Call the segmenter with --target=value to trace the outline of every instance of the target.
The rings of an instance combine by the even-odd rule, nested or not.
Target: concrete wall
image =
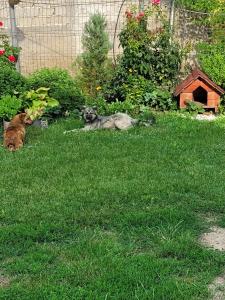
[[[23,0],[19,5],[15,6],[16,17],[18,30],[17,34],[20,45],[22,49],[20,60],[22,72],[26,74],[43,67],[51,67],[56,66],[70,69],[75,59],[82,51],[82,46],[81,39],[84,25],[88,20],[91,14],[99,12],[105,16],[108,24],[108,31],[112,45],[114,40],[115,29],[119,12],[121,7],[122,0]],[[175,18],[175,37],[184,45],[190,42],[194,43],[200,39],[207,39],[207,31],[204,27],[200,28],[193,24],[193,15],[183,11],[176,11]],[[126,0],[121,10],[116,31],[116,37],[122,28],[126,9],[132,5],[139,5],[139,0]],[[0,20],[3,20],[5,24],[5,31],[9,30],[9,10],[7,0],[1,0],[0,5]],[[171,0],[162,0],[165,13],[169,16]],[[118,54],[123,51],[119,46],[118,38],[116,38],[114,46],[115,53]],[[149,21],[150,26],[153,30],[159,26],[154,19]],[[147,4],[150,0],[141,0]],[[112,57],[112,50],[110,54]]]

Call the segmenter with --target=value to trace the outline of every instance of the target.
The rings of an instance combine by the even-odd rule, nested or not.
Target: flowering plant
[[[134,104],[141,103],[152,106],[159,109],[165,109],[170,108],[171,99],[167,97],[168,93],[162,96],[161,91],[152,96],[151,92],[157,87],[159,87],[168,91],[172,90],[177,80],[183,55],[183,50],[172,37],[172,33],[170,29],[168,20],[164,13],[159,0],[150,0],[149,4],[143,11],[139,11],[139,7],[135,6],[131,6],[125,13],[126,21],[119,35],[120,44],[123,48],[123,52],[118,61],[113,78],[106,89],[110,92],[104,94],[107,101],[114,101],[115,98],[121,101],[128,101]],[[153,98],[158,97],[160,103],[155,104]]]
[[[161,0],[151,0],[152,5],[160,5]]]
[[[9,43],[9,41],[8,37],[5,33],[1,33],[0,31],[0,61],[6,64],[11,64],[9,65],[15,66],[15,62],[16,63],[20,52],[20,48],[11,46]],[[0,29],[3,28],[4,24],[1,20],[0,23]]]
[[[171,31],[166,17],[163,12],[163,10],[160,6],[160,0],[150,0],[150,5],[144,9],[146,10],[139,12],[138,7],[132,6],[131,9],[126,11],[126,24],[119,35],[120,43],[123,48],[123,54],[120,59],[121,66],[125,67],[127,74],[131,73],[142,76],[148,80],[150,80],[156,84],[172,87],[177,78],[181,62],[182,51],[181,50],[176,42],[172,40]],[[152,26],[153,21],[149,22],[150,20],[154,20],[154,26]],[[122,77],[124,81],[124,75]]]

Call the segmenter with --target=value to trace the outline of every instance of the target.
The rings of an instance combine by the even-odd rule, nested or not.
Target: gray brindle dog
[[[85,127],[79,130],[87,131],[101,129],[110,129],[127,130],[133,127],[138,124],[140,124],[140,121],[136,119],[131,118],[128,114],[124,113],[117,113],[110,116],[98,116],[96,107],[85,107],[82,111],[82,115],[85,122]],[[141,122],[141,124],[145,126],[149,126],[156,122],[155,121],[154,117],[153,117],[148,120],[148,122]],[[75,130],[66,131],[63,133],[74,132],[80,129],[73,129]]]

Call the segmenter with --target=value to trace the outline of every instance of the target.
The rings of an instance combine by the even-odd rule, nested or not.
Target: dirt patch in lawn
[[[224,300],[225,298],[225,275],[221,276],[220,276],[215,279],[212,284],[209,285],[209,289],[211,294],[212,300]]]
[[[212,226],[209,232],[203,234],[200,239],[201,244],[202,244],[207,247],[212,248],[216,250],[223,251],[225,251],[225,228],[221,228],[216,226]],[[218,277],[209,285],[209,289],[212,299],[213,300],[224,300],[225,298],[225,274],[223,275]]]
[[[212,248],[216,250],[225,251],[225,228],[222,228],[214,226],[209,229],[212,231],[203,234],[200,239],[200,241],[204,246]]]
[[[7,276],[3,275],[3,274],[0,270],[0,288],[3,288],[9,286],[10,282],[10,280]]]

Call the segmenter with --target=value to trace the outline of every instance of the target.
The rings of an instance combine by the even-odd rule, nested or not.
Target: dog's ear
[[[20,120],[23,121],[25,120],[26,114],[27,113],[21,113],[20,116]]]
[[[97,105],[93,106],[93,109],[96,111],[97,110],[97,106],[95,106]]]
[[[81,114],[81,116],[84,112],[87,106],[86,105],[82,105],[84,106],[81,106],[80,110]]]

